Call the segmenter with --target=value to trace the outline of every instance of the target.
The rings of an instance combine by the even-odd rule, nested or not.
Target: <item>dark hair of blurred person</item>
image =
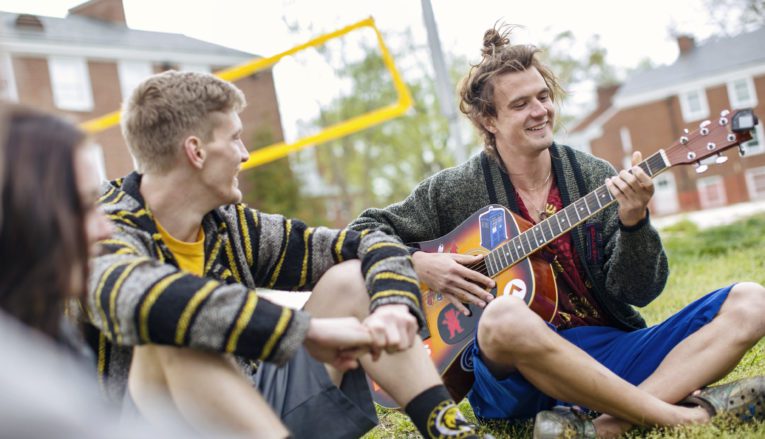
[[[96,240],[106,237],[111,230],[108,221],[96,208],[100,184],[86,146],[86,135],[74,125],[56,116],[20,106],[8,106],[4,111],[5,136],[0,146],[3,150],[2,206],[3,220],[0,232],[0,308],[23,323],[59,340],[61,334],[61,321],[67,300],[80,297],[84,293],[87,276],[89,249]]]

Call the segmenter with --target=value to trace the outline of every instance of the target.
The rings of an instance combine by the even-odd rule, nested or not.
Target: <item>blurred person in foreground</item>
[[[0,308],[24,324],[56,341],[79,350],[79,337],[71,320],[65,317],[65,308],[73,301],[85,297],[89,253],[95,251],[96,242],[109,236],[113,227],[97,206],[100,185],[92,155],[83,132],[61,118],[24,107],[8,105],[3,110],[5,125],[2,203],[3,220],[0,230]]]
[[[19,438],[110,438],[201,437],[173,418],[168,410],[161,423],[150,426],[145,423],[122,424],[116,408],[104,403],[89,363],[94,358],[84,345],[73,321],[65,312],[84,298],[88,255],[97,250],[96,242],[109,236],[113,227],[97,207],[100,184],[93,155],[83,132],[70,123],[56,116],[26,107],[3,103],[0,108],[0,186],[2,217],[0,232],[0,348],[3,353],[0,363],[0,437]],[[215,432],[211,437],[222,437],[221,432]]]
[[[237,175],[249,156],[243,141],[239,113],[245,105],[244,94],[232,84],[208,74],[167,72],[145,79],[123,105],[122,131],[139,170],[106,185],[100,204],[117,225],[115,236],[101,242],[104,252],[94,259],[88,299],[89,317],[99,332],[99,371],[112,396],[121,399],[126,389],[142,415],[153,419],[152,400],[168,399],[190,424],[203,426],[211,423],[256,437],[359,437],[374,426],[377,420],[364,370],[403,407],[425,437],[474,437],[474,427],[466,422],[447,393],[416,332],[422,320],[419,288],[407,249],[383,233],[308,227],[300,221],[258,211],[242,204]],[[257,292],[255,287],[313,291],[303,310],[296,310],[269,301]]]
[[[406,200],[381,209],[367,209],[350,227],[355,230],[380,230],[398,235],[403,242],[414,243],[441,238],[487,204],[501,204],[531,224],[539,223],[604,184],[616,202],[550,242],[542,253],[554,271],[557,304],[550,324],[531,310],[522,299],[506,292],[496,299],[490,292],[496,281],[472,268],[482,261],[481,257],[447,253],[428,253],[412,248],[415,269],[422,281],[449,300],[458,311],[467,312],[466,303],[483,308],[472,349],[475,381],[468,397],[477,417],[488,419],[535,419],[535,437],[576,437],[617,436],[634,425],[667,425],[705,423],[715,414],[730,413],[745,419],[765,417],[765,378],[757,377],[695,391],[724,377],[765,333],[765,290],[760,284],[744,282],[722,288],[695,301],[665,321],[649,328],[633,306],[645,306],[660,294],[668,278],[668,262],[658,233],[650,223],[647,207],[655,189],[649,176],[639,167],[640,153],[635,153],[631,170],[617,173],[607,162],[553,141],[557,100],[562,92],[553,73],[539,59],[539,50],[529,45],[510,45],[508,33],[496,28],[485,32],[481,61],[472,68],[460,87],[460,108],[477,127],[485,143],[483,151],[455,168],[447,169],[423,181]],[[604,414],[591,421],[584,412],[557,404],[575,404]]]

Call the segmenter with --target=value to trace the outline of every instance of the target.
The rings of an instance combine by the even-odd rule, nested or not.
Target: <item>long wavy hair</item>
[[[5,138],[1,145],[4,158],[2,177],[2,223],[0,230],[0,308],[24,323],[58,339],[60,323],[67,300],[84,294],[87,271],[88,248],[85,229],[85,208],[78,190],[75,169],[75,153],[85,140],[85,134],[72,124],[58,117],[24,107],[12,106],[3,110]]]

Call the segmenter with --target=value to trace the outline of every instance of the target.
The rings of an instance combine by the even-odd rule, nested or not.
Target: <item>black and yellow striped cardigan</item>
[[[330,267],[345,260],[359,258],[371,299],[371,310],[388,303],[406,304],[422,325],[424,321],[419,305],[420,291],[407,249],[385,233],[307,227],[303,222],[260,212],[241,204],[226,205],[212,211],[202,219],[205,236],[205,278],[181,271],[156,228],[155,222],[139,192],[141,174],[133,173],[125,178],[108,183],[101,198],[101,206],[116,225],[117,231],[111,238],[101,242],[101,254],[92,260],[86,308],[91,342],[97,344],[99,377],[108,397],[119,400],[123,396],[134,345],[150,343],[191,347],[229,353],[251,360],[264,360],[280,364],[288,360],[302,343],[309,324],[309,315],[259,298],[255,288],[262,287],[286,290],[309,290]]]

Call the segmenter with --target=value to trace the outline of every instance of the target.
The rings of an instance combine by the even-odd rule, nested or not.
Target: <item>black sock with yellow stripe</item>
[[[405,411],[425,439],[455,439],[478,438],[475,426],[467,422],[448,392],[443,385],[437,385],[424,391],[411,400],[405,407]]]

